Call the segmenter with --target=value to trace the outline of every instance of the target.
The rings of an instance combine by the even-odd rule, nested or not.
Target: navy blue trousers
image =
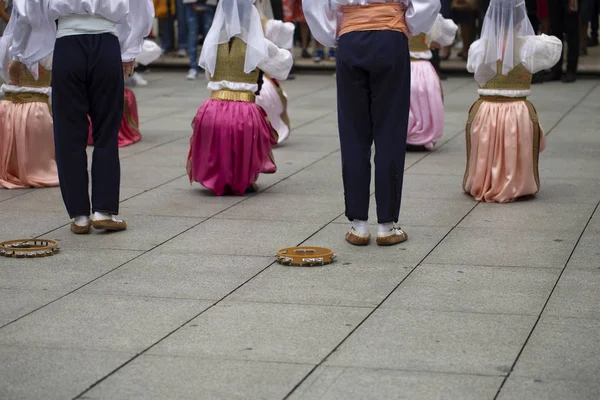
[[[392,31],[362,31],[343,34],[340,38],[336,55],[337,69],[338,120],[341,151],[346,215],[348,219],[368,220],[371,172],[371,146],[375,143],[375,193],[378,223],[398,222],[401,202],[410,99],[411,71],[407,37],[403,33]]]
[[[57,39],[55,45],[52,76],[52,102],[56,156],[61,192],[68,213],[72,217],[90,215],[90,207],[87,156],[86,152],[89,130],[88,114],[92,120],[94,146],[91,175],[92,181],[92,212],[104,212],[118,215],[120,180],[120,166],[118,150],[118,134],[124,107],[124,82],[120,46],[117,36],[109,34],[67,36]]]

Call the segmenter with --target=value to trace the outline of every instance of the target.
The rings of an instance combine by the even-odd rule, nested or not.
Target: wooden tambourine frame
[[[52,256],[59,251],[59,246],[57,241],[46,239],[18,239],[1,242],[0,245],[0,256],[12,258],[32,258]]]
[[[300,246],[298,247],[292,247],[281,249],[277,252],[276,257],[278,263],[288,266],[323,266],[332,263],[336,257],[333,250],[324,247],[306,246]]]

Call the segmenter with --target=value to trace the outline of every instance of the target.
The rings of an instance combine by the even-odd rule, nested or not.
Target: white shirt
[[[429,46],[433,42],[437,43],[442,47],[451,46],[454,41],[458,27],[451,19],[445,19],[439,13],[431,29],[426,33],[426,42]],[[410,57],[414,59],[430,60],[432,58],[432,54],[430,50],[420,52],[410,51]]]
[[[311,32],[317,41],[326,47],[336,47],[337,43],[338,25],[339,12],[343,6],[364,5],[379,3],[398,2],[406,6],[405,21],[408,29],[411,36],[417,35],[424,32],[428,32],[433,25],[441,8],[440,0],[303,0],[302,3],[305,16]]]
[[[41,60],[53,51],[57,30],[55,21],[68,16],[76,15],[101,17],[115,24],[116,30],[116,35],[119,39],[123,61],[131,61],[141,52],[144,37],[148,35],[152,27],[154,16],[154,9],[152,0],[14,0],[14,10],[18,15],[14,29],[10,53],[13,59],[24,63],[30,70]]]

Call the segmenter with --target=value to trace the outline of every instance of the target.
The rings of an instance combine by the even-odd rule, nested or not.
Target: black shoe
[[[572,83],[576,81],[576,76],[574,72],[570,71],[568,71],[563,78],[563,83]]]
[[[307,59],[307,58],[311,58],[312,57],[310,53],[305,49],[301,51],[303,52],[302,53],[301,57]]]
[[[532,84],[540,84],[544,83],[545,79],[545,78],[542,72],[537,72],[539,73],[535,73],[532,77]]]
[[[593,37],[589,39],[588,47],[595,47],[599,45],[598,37]]]
[[[562,74],[561,72],[556,71],[552,71],[545,77],[545,81],[549,82],[552,81],[560,81],[563,79]]]
[[[448,79],[448,76],[445,74],[439,71],[438,72],[438,76],[441,81],[444,81]]]

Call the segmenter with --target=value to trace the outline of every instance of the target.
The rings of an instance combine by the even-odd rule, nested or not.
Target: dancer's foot
[[[403,231],[400,227],[396,227],[392,225],[391,228],[387,229],[390,224],[380,224],[379,229],[377,236],[376,241],[379,246],[390,246],[398,244],[407,241],[408,237],[407,233]]]
[[[359,246],[364,246],[369,244],[371,237],[369,230],[368,221],[364,220],[354,220],[352,223],[352,227],[349,232],[346,233],[345,237],[348,242],[354,245]]]
[[[92,224],[92,222],[89,216],[80,216],[73,218],[71,225],[71,231],[76,234],[87,234],[90,232],[90,228]]]
[[[92,226],[96,229],[100,230],[113,231],[122,231],[127,229],[127,225],[125,221],[119,219],[114,215],[105,213],[95,212],[92,219]]]

